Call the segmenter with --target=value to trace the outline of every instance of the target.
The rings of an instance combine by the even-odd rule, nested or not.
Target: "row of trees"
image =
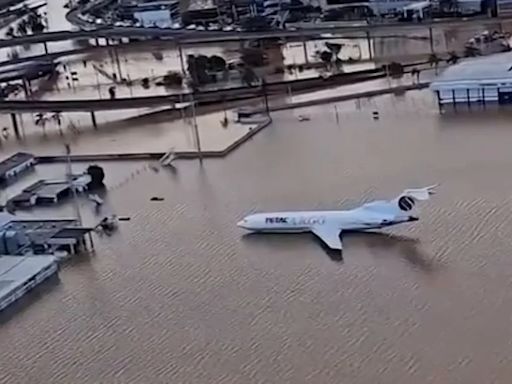
[[[43,16],[36,11],[31,11],[27,17],[22,19],[17,25],[16,27],[10,26],[6,32],[6,37],[11,38],[18,36],[24,36],[30,34],[34,34],[43,32],[46,28],[45,24],[43,20]]]
[[[256,48],[244,48],[241,53],[240,62],[235,64],[227,64],[225,60],[221,57],[216,55],[211,56],[199,55],[187,55],[187,70],[191,79],[191,86],[196,87],[207,84],[212,83],[217,81],[217,75],[228,70],[239,70],[242,80],[246,85],[251,86],[259,80],[253,68],[261,67],[267,64],[268,60],[266,55],[262,49]]]

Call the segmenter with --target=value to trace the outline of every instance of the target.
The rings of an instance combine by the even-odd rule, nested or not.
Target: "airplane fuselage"
[[[295,232],[311,232],[321,239],[324,243],[332,249],[342,250],[343,246],[340,237],[342,231],[362,231],[381,228],[418,220],[413,214],[415,202],[427,200],[435,193],[433,185],[425,188],[407,189],[394,199],[388,200],[378,200],[366,203],[356,208],[348,210],[326,211],[297,211],[258,213],[247,216],[237,223],[238,226],[251,231],[284,233]]]
[[[325,226],[331,228],[336,228],[337,230],[352,231],[376,229],[411,221],[416,221],[418,218],[411,216],[400,216],[390,217],[377,213],[369,212],[365,212],[360,209],[353,210],[331,211],[310,211],[288,212],[279,212],[259,213],[247,216],[236,224],[241,228],[257,232],[296,233],[312,231],[311,229]]]

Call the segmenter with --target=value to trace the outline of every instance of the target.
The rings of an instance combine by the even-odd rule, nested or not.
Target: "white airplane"
[[[240,227],[255,232],[278,233],[289,233],[312,232],[330,248],[336,250],[343,250],[340,234],[344,231],[362,231],[381,228],[419,220],[418,216],[414,215],[417,201],[428,200],[435,192],[436,184],[428,187],[415,189],[406,189],[398,196],[391,200],[382,200],[370,202],[351,210],[329,211],[305,211],[258,213],[247,216],[236,224]]]

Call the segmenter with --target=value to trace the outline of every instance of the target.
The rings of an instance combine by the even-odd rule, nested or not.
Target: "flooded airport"
[[[105,163],[109,210],[131,218],[112,237],[96,237],[96,254],[77,258],[63,267],[59,282],[28,296],[29,304],[20,303],[14,316],[2,319],[1,383],[264,383],[413,383],[509,383],[512,348],[508,334],[512,313],[510,279],[512,236],[512,180],[508,175],[512,164],[510,112],[462,112],[440,115],[429,91],[337,104],[338,119],[333,104],[273,113],[273,123],[223,160],[177,161],[174,170],[147,171],[145,163]],[[343,261],[326,252],[312,235],[247,235],[234,224],[247,213],[262,211],[351,207],[374,198],[394,197],[407,187],[424,186],[440,182],[437,195],[423,206],[420,221],[386,230],[384,234],[345,234]],[[298,122],[297,114],[307,114],[311,120]],[[52,166],[42,165],[42,171],[50,172]],[[161,196],[164,201],[151,201],[152,196]],[[61,209],[72,215],[72,206]]]

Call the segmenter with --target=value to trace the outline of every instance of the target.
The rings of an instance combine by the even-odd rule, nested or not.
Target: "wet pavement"
[[[197,149],[192,128],[192,112],[190,106],[182,110],[170,111],[165,107],[126,110],[96,111],[95,116],[98,127],[95,129],[89,112],[56,113],[46,113],[41,120],[37,114],[22,113],[17,115],[23,140],[19,142],[15,139],[10,114],[0,115],[0,126],[8,128],[9,136],[2,140],[2,152],[12,152],[37,145],[39,155],[61,154],[63,150],[63,143],[71,141],[74,154],[144,153],[149,152],[166,152],[172,147],[178,151],[189,151]],[[217,107],[215,112],[202,110],[198,111],[197,121],[202,150],[212,150],[222,150],[245,135],[255,125],[237,124],[236,110],[226,104]],[[269,106],[277,106],[312,101],[346,95],[351,95],[372,91],[385,90],[391,87],[406,86],[416,83],[417,79],[407,74],[400,79],[384,78],[305,93],[292,93],[291,88],[285,96],[269,98]],[[421,82],[429,82],[435,75],[436,71],[432,69],[423,69],[420,78]],[[264,107],[262,98],[239,103],[239,106]],[[220,124],[226,115],[230,124],[226,128]],[[354,101],[360,104],[365,98]],[[343,107],[351,104],[338,103]]]
[[[197,147],[190,108],[186,108],[183,113],[176,111],[163,112],[144,116],[143,112],[147,113],[150,111],[117,111],[97,113],[98,128],[94,129],[89,113],[69,113],[61,115],[61,127],[53,118],[53,114],[45,114],[48,120],[44,128],[40,125],[36,125],[36,115],[23,114],[21,131],[25,138],[23,141],[17,141],[11,133],[7,140],[3,139],[1,150],[5,155],[21,150],[30,151],[37,149],[37,155],[57,155],[65,153],[64,143],[70,143],[73,154],[79,155],[88,154],[101,154],[167,152],[172,148],[176,151],[197,151]],[[229,109],[226,114],[222,111],[200,115],[196,118],[200,140],[200,146],[203,151],[222,151],[249,132],[256,124],[236,123],[236,115]],[[225,128],[221,123],[226,115],[229,123]],[[9,122],[5,118],[4,125]]]

